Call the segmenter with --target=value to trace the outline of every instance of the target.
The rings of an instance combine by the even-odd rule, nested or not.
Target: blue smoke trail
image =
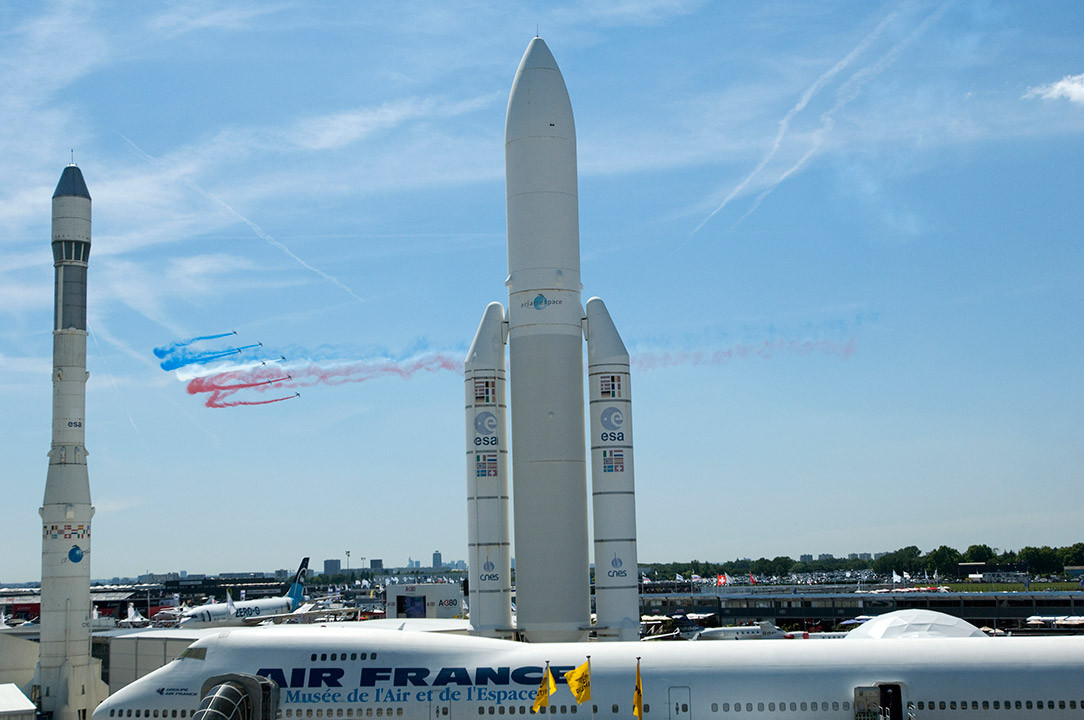
[[[194,337],[189,339],[181,340],[175,342],[169,345],[153,349],[154,354],[161,359],[176,352],[179,349],[200,341],[217,339],[236,334],[236,332],[231,332],[219,334]]]
[[[163,370],[170,371],[189,365],[207,363],[235,355],[241,354],[244,350],[261,346],[257,344],[200,353],[188,353],[183,350],[175,353],[161,362],[160,366]]]

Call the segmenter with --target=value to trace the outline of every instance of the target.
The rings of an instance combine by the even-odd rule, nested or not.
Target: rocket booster
[[[39,511],[43,524],[40,657],[34,683],[40,687],[42,709],[58,720],[77,719],[85,709],[93,709],[101,698],[100,678],[92,678],[90,650],[90,556],[92,508],[86,462],[85,429],[86,339],[86,285],[91,236],[91,199],[79,167],[71,164],[64,169],[52,200],[52,244],[55,273],[55,293],[53,342],[53,428],[43,505]]]
[[[591,629],[583,352],[585,317],[581,301],[576,144],[572,107],[561,72],[544,41],[536,36],[529,44],[516,73],[509,98],[505,130],[509,308],[503,336],[485,328],[497,318],[488,308],[465,367],[469,378],[480,342],[507,342],[509,349],[509,392],[518,632],[530,642],[584,640]],[[612,599],[597,598],[599,612],[596,628],[601,639],[629,639],[620,628],[633,622],[638,637],[638,597],[631,464],[631,424],[627,440],[599,444],[598,457],[614,458],[613,451],[629,459],[626,465],[605,463],[606,473],[623,473],[619,483],[608,482],[595,495],[595,531],[602,529],[603,545],[596,545],[596,589]],[[598,322],[602,362],[596,374],[620,374],[628,388],[628,357],[617,357],[624,348],[603,305],[597,300],[605,319]],[[468,454],[480,438],[468,408]],[[495,625],[484,612],[480,622],[472,606],[471,619],[476,629]],[[621,418],[629,418],[627,396],[605,406],[620,406]],[[599,565],[610,568],[609,582],[599,585]],[[483,512],[481,503],[472,501],[469,512]],[[472,604],[477,571],[471,570]],[[606,423],[613,425],[616,416],[606,410]]]

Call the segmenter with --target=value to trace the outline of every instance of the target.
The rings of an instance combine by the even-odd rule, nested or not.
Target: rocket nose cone
[[[542,69],[559,70],[556,62],[548,47],[542,38],[536,36],[529,44],[520,64],[519,71],[534,69]]]
[[[61,196],[73,196],[91,199],[89,193],[88,189],[80,169],[74,165],[69,165],[64,169],[53,196],[55,198]]]

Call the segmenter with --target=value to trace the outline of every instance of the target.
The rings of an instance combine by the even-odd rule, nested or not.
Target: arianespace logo
[[[563,300],[554,300],[548,299],[540,293],[531,301],[521,303],[521,307],[532,307],[537,310],[541,310],[551,305],[559,305],[563,304]]]

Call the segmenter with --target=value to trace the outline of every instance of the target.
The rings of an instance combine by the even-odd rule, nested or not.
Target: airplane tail
[[[305,557],[301,562],[292,584],[287,594],[291,605],[291,610],[296,608],[300,605],[304,592],[304,580],[307,569],[308,569],[309,557]]]

